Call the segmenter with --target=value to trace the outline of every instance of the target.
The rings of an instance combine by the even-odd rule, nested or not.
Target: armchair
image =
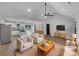
[[[44,39],[44,35],[42,34],[36,34],[38,33],[34,34],[32,37],[33,39],[33,43],[39,43],[43,41]]]
[[[21,51],[19,52],[22,52],[27,49],[32,47],[33,45],[33,39],[31,37],[27,37],[23,36],[24,37],[19,37],[15,38],[17,39],[17,49]]]

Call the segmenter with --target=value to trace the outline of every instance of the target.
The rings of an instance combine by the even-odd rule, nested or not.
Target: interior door
[[[49,35],[50,35],[50,24],[46,24],[46,34]]]

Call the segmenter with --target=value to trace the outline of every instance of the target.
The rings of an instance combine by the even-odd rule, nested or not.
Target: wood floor
[[[22,53],[19,53],[19,52],[18,53],[15,53],[16,52],[16,40],[15,37],[12,38],[12,43],[7,44],[3,45],[0,47],[0,56],[14,56],[17,55],[18,56],[20,55],[20,56],[42,56],[40,54],[38,54],[38,50],[37,47],[34,44],[32,48],[30,48]],[[56,39],[55,37],[54,39],[56,44],[55,46],[55,50],[52,49],[48,54],[48,56],[63,56],[63,53],[64,53],[64,44],[65,44],[65,42],[64,43],[62,43],[63,42],[63,40],[65,41],[65,39],[62,40],[62,39],[59,39],[60,41],[56,41],[58,38]],[[56,39],[56,40],[55,39]],[[60,42],[61,41],[61,42]]]
[[[32,46],[34,47],[30,48],[22,53],[18,52],[15,54],[18,56],[43,56],[39,54],[38,51],[38,50],[36,46]],[[53,49],[49,52],[47,56],[63,56],[64,50],[64,46],[63,46],[56,44],[56,45],[55,49]]]

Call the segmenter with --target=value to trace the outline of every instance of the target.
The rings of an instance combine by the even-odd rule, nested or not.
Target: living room
[[[0,14],[0,24],[1,30],[0,49],[0,56],[78,56],[79,54],[79,48],[77,44],[78,40],[78,34],[79,36],[78,30],[79,32],[78,27],[79,29],[78,24],[79,24],[78,17],[78,12],[75,12],[79,10],[78,5],[79,7],[79,2],[0,2],[0,9],[1,7]]]

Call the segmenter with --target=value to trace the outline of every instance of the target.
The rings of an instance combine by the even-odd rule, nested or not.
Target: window
[[[30,31],[31,29],[31,25],[25,25],[25,29]]]

